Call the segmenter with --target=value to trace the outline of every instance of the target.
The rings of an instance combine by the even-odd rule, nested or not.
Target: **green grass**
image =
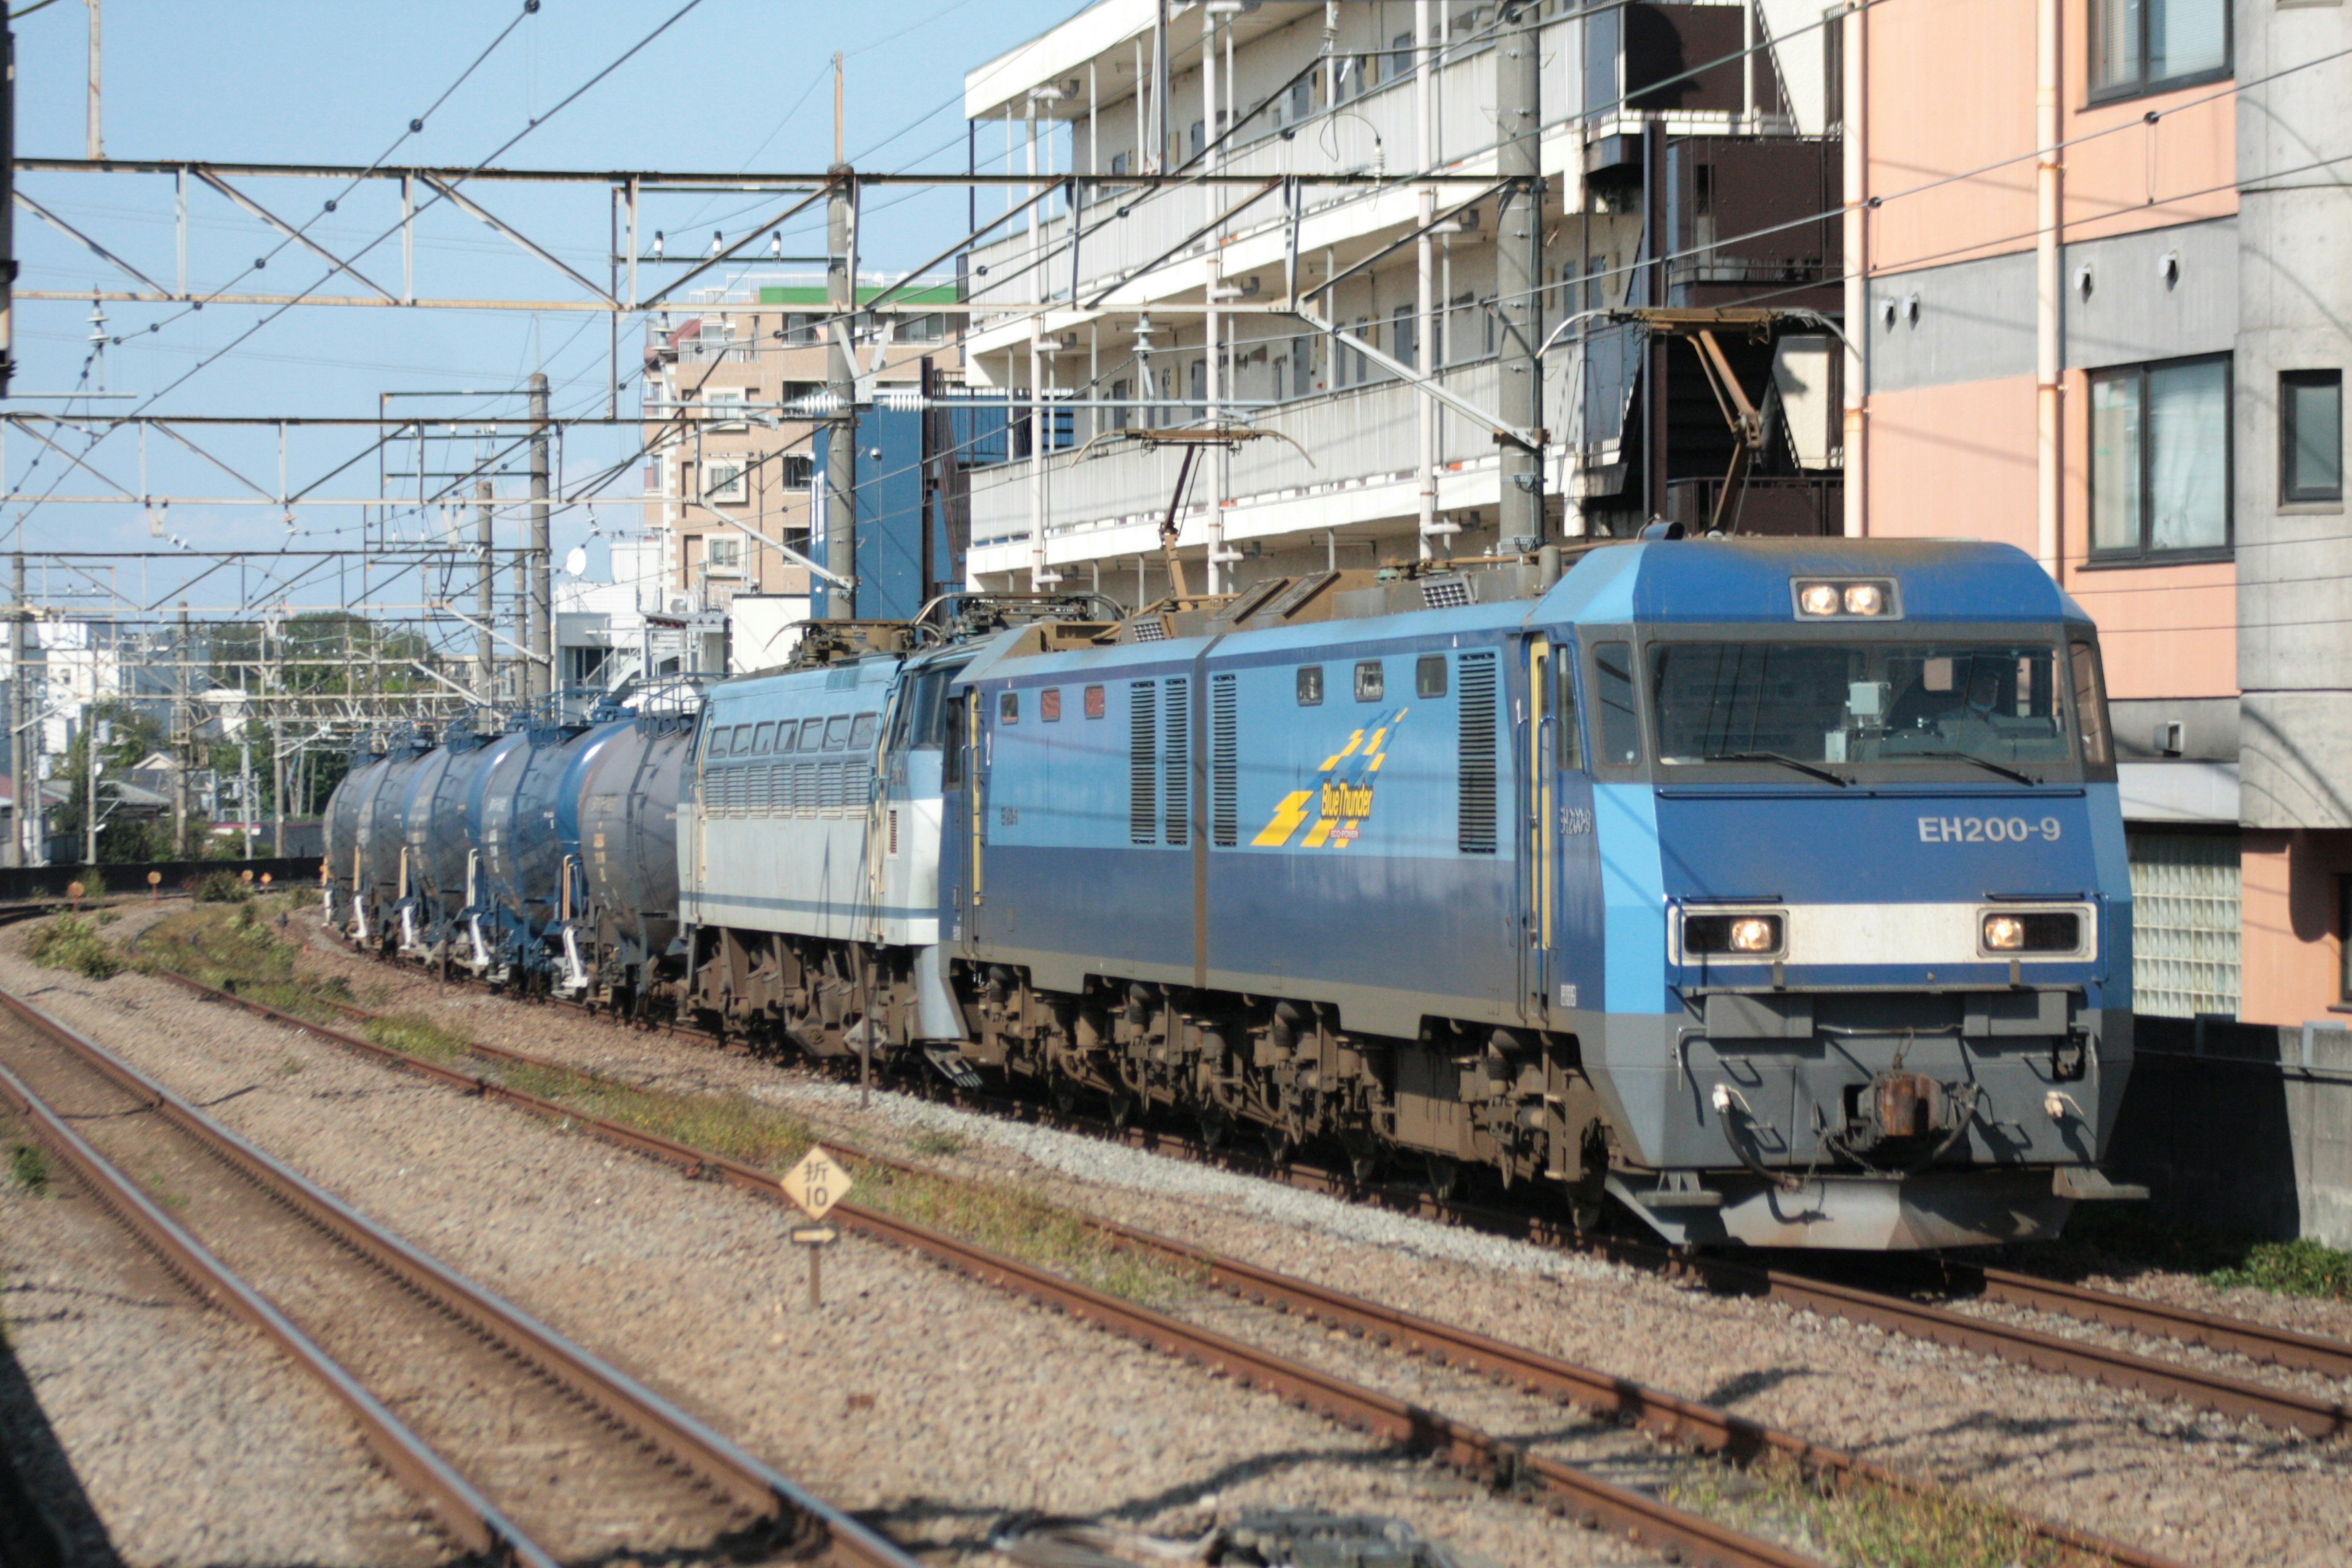
[[[17,1186],[37,1196],[47,1195],[51,1179],[48,1157],[43,1150],[29,1143],[16,1142],[9,1149],[9,1174]]]
[[[961,1153],[968,1145],[966,1140],[954,1133],[930,1129],[921,1129],[915,1132],[909,1141],[909,1149],[916,1155],[927,1157],[947,1157]]]
[[[106,980],[127,966],[101,935],[97,921],[66,911],[47,919],[34,931],[27,949],[32,959],[42,966],[74,972],[94,980]]]
[[[1771,1454],[1743,1471],[1712,1465],[1701,1478],[1667,1488],[1666,1501],[1738,1528],[1799,1528],[1808,1551],[1839,1568],[2086,1568],[2101,1560],[2037,1536],[2032,1523],[1999,1506],[1954,1489],[1918,1495],[1853,1478],[1832,1487],[1805,1476],[1791,1459]]]
[[[2286,1296],[2352,1301],[2352,1253],[2307,1239],[2257,1243],[2247,1249],[2242,1263],[2211,1271],[2205,1278],[2217,1288],[2252,1288]]]
[[[2222,1234],[2168,1218],[2140,1205],[2105,1204],[2078,1207],[2063,1238],[2053,1246],[2018,1253],[2017,1257],[2029,1267],[2123,1276],[2150,1268],[2197,1275],[2215,1289],[2253,1288],[2284,1296],[2352,1301],[2352,1253],[2309,1240],[2261,1240]]]

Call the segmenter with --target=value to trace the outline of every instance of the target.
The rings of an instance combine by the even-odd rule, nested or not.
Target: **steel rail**
[[[846,1199],[828,1212],[845,1227],[937,1261],[990,1285],[1029,1298],[1085,1321],[1307,1407],[1344,1426],[1437,1458],[1498,1488],[1540,1489],[1553,1509],[1694,1563],[1727,1568],[1819,1568],[1814,1561],[1539,1455],[1451,1417]],[[396,1068],[582,1129],[624,1147],[790,1206],[778,1178],[759,1167],[446,1066],[415,1057],[164,971],[182,986]],[[576,1073],[558,1062],[469,1042],[467,1047],[486,1058]]]
[[[541,1568],[557,1568],[556,1561],[477,1491],[472,1485],[257,1290],[226,1267],[81,1137],[16,1074],[0,1063],[0,1091],[39,1138],[110,1214],[163,1262],[196,1297],[226,1309],[260,1331],[309,1373],[357,1423],[363,1444],[396,1481],[425,1504],[446,1531],[468,1552]]]
[[[1973,1269],[1980,1298],[2154,1337],[2180,1341],[2273,1364],[2306,1370],[2338,1378],[2352,1377],[2352,1343],[2226,1315],[2207,1312],[2006,1270],[1984,1268]]]
[[[918,1560],[869,1527],[818,1499],[624,1373],[363,1216],[81,1033],[17,996],[0,990],[0,1011],[45,1036],[313,1225],[482,1335],[509,1348],[691,1477],[759,1513],[777,1518],[797,1531],[802,1556],[836,1568],[920,1568]]]
[[[1936,1496],[1948,1489],[1705,1404],[1524,1347],[1387,1306],[1113,1221],[1079,1215],[1087,1227],[1124,1247],[1177,1266],[1200,1269],[1221,1289],[1265,1304],[1276,1303],[1451,1366],[1456,1364],[1640,1427],[1661,1439],[1746,1463],[1767,1452],[1785,1457],[1819,1479],[1863,1479],[1916,1497]],[[378,1059],[488,1094],[527,1102],[540,1100],[473,1075],[416,1058],[176,973],[159,972],[185,989]],[[739,1187],[788,1205],[778,1182],[755,1167],[630,1127],[565,1110],[558,1101],[541,1101],[530,1108],[565,1116],[615,1142],[698,1174],[717,1174]],[[2023,1516],[2038,1537],[2125,1568],[2176,1568],[2169,1559],[2059,1523]],[[575,1075],[598,1085],[630,1087],[623,1080],[524,1052],[468,1039],[467,1051],[485,1059]],[[847,1160],[913,1176],[936,1176],[922,1166],[827,1138],[827,1150]],[[380,1016],[362,1006],[322,998],[323,1005],[362,1020]],[[856,1214],[909,1232],[917,1228],[860,1208]],[[1044,1275],[1059,1288],[1082,1289]]]

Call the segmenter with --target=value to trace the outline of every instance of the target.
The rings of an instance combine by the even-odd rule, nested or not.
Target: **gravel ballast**
[[[847,1237],[826,1260],[824,1309],[806,1310],[804,1263],[784,1241],[785,1216],[772,1206],[627,1156],[530,1117],[418,1082],[132,973],[100,984],[28,965],[14,932],[0,938],[0,982],[89,1034],[383,1223],[635,1374],[830,1500],[867,1513],[900,1538],[961,1553],[984,1553],[992,1527],[1019,1511],[1068,1514],[1177,1532],[1255,1507],[1299,1506],[1397,1515],[1446,1545],[1470,1568],[1651,1561],[1605,1535],[1580,1531],[1330,1424],[880,1246]],[[120,1500],[92,1490],[98,1513],[110,1521]]]
[[[444,1559],[447,1548],[406,1492],[374,1468],[344,1413],[254,1330],[199,1303],[76,1184],[56,1173],[38,1190],[16,1180],[0,1181],[0,1313],[5,1313],[6,1347],[0,1350],[0,1440],[68,1565],[304,1563],[324,1568],[419,1568]],[[0,1118],[0,1137],[10,1150],[28,1137],[14,1118]]]
[[[1360,1207],[1245,1176],[883,1091],[860,1113],[857,1089],[677,1037],[622,1029],[567,1009],[526,1005],[327,951],[305,959],[361,986],[372,1005],[417,1009],[460,1034],[666,1088],[748,1093],[837,1130],[846,1139],[968,1174],[1025,1182],[1058,1201],[1697,1397],[1912,1471],[1962,1483],[1998,1501],[2196,1563],[2338,1563],[2352,1526],[2352,1441],[2312,1442],[2138,1394],[2100,1387],[1759,1300],[1718,1297],[1577,1257]],[[2148,1276],[2131,1287],[2150,1297],[2352,1338],[2352,1311],[2335,1302],[2289,1302],[2247,1291],[2218,1292],[2186,1276]],[[2346,1399],[2340,1384],[2165,1342],[2137,1341],[2130,1348]],[[2036,1329],[2100,1340],[2108,1331],[2027,1313]]]

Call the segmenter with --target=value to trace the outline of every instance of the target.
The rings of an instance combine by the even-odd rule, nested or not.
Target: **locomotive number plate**
[[[1918,837],[1922,843],[1945,843],[2057,842],[2062,836],[2062,825],[2058,817],[2047,816],[2033,820],[2020,816],[2004,817],[1948,816],[1923,816],[1917,818]]]

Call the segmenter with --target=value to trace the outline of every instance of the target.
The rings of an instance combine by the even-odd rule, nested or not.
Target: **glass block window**
[[[2134,898],[2135,1010],[2151,1016],[2189,1017],[2200,1013],[2237,1016],[2241,998],[2241,899],[2240,839],[2236,834],[2134,833],[2128,835],[2129,868]]]

